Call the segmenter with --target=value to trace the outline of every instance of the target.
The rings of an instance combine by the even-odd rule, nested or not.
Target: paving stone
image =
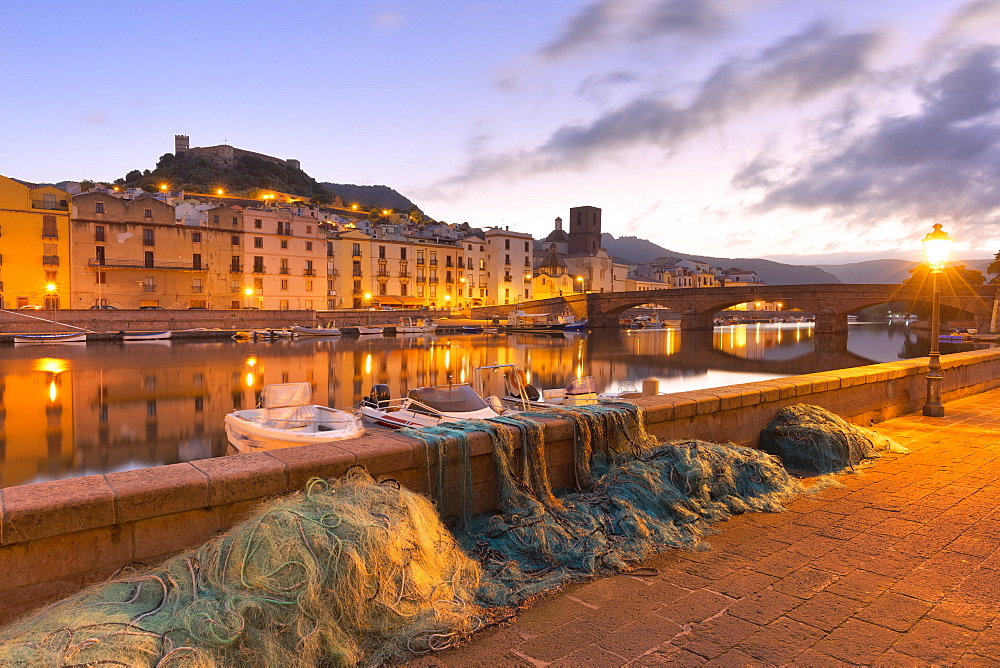
[[[939,664],[953,664],[968,648],[976,638],[976,632],[967,629],[933,619],[922,619],[893,645],[893,649],[930,663]]]
[[[657,614],[667,619],[672,620],[681,624],[701,622],[721,612],[734,603],[734,599],[715,592],[702,589],[695,591],[660,609]]]
[[[599,668],[618,668],[626,662],[623,658],[605,650],[596,645],[590,645],[548,665],[554,668],[572,668],[576,667]]]
[[[769,665],[756,659],[745,653],[735,649],[705,663],[704,666],[711,668],[755,667]]]
[[[837,627],[854,614],[863,605],[859,601],[843,596],[827,592],[821,592],[788,613],[788,617],[817,628],[829,631]]]
[[[794,552],[789,549],[783,549],[750,565],[749,568],[770,575],[778,577],[784,577],[810,562],[811,558],[798,552]]]
[[[674,640],[674,644],[683,644],[684,648],[708,659],[714,658],[726,652],[738,643],[759,631],[761,626],[745,620],[726,614],[699,625],[691,630],[686,636]]]
[[[865,571],[857,571],[846,575],[826,587],[825,591],[867,602],[875,599],[897,581],[891,577]]]
[[[649,613],[638,618],[633,618],[631,623],[621,626],[612,632],[602,632],[591,640],[604,649],[628,660],[636,658],[670,640],[682,632],[682,627],[678,624],[653,613]]]
[[[747,569],[741,569],[726,577],[711,584],[711,589],[727,596],[739,599],[758,592],[778,581],[777,577]]]
[[[801,599],[769,589],[766,589],[732,604],[728,610],[729,614],[757,624],[766,624],[783,615],[801,604]]]
[[[825,635],[821,630],[787,617],[780,617],[738,644],[736,648],[760,660],[772,660],[776,663],[785,663],[812,646]]]
[[[520,644],[517,648],[518,653],[532,659],[548,662],[555,661],[571,654],[581,647],[591,644],[594,639],[606,633],[589,623],[579,620],[573,620],[553,628],[531,639]]]
[[[807,566],[797,570],[775,583],[772,588],[777,591],[805,599],[809,598],[839,579],[839,575]]]
[[[903,632],[909,629],[932,608],[932,604],[920,599],[907,596],[891,591],[885,593],[877,598],[869,605],[855,615],[859,619],[886,627],[896,631]]]
[[[814,645],[813,649],[821,653],[830,655],[840,660],[856,664],[871,664],[887,650],[901,635],[887,628],[854,619],[850,619]]]
[[[829,655],[823,654],[810,648],[795,657],[793,665],[798,667],[809,668],[837,668],[848,667],[853,665],[835,658]]]

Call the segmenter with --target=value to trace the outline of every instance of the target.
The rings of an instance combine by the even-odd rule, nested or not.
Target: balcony
[[[290,275],[290,268],[288,267],[280,267],[278,273],[281,275]]]
[[[203,287],[205,286],[197,285],[196,286],[192,286],[191,291],[193,293],[197,293],[199,294],[203,292]]]
[[[409,273],[404,270],[401,270],[398,275],[399,280],[407,280],[411,277]]]
[[[422,276],[417,276],[416,278],[416,282],[419,283],[425,283],[426,281],[426,277]]]
[[[43,229],[42,234],[42,239],[51,240],[58,240],[59,236],[57,230],[50,229],[46,230]]]
[[[503,277],[503,281],[506,282],[511,282],[512,280],[512,276],[508,274]]]
[[[355,251],[357,252],[352,252],[352,258],[360,258],[363,256],[362,255],[361,251]]]
[[[43,255],[42,260],[43,266],[60,266],[60,259],[58,255]]]
[[[453,278],[446,278],[445,281],[445,283],[450,285],[455,283],[453,282],[455,282]]]
[[[252,273],[257,274],[262,274],[266,273],[264,265],[256,265],[255,263]]]
[[[181,262],[173,262],[155,261],[151,264],[142,259],[109,259],[89,258],[88,267],[99,267],[103,269],[161,269],[187,271],[208,271],[208,265],[203,262],[198,264]],[[53,255],[56,259],[55,265],[58,265],[58,257]]]
[[[231,273],[242,273],[243,271],[242,265],[238,264],[235,264],[230,266],[229,271]]]
[[[419,266],[424,266],[425,264],[424,259],[422,258],[418,258],[416,261],[416,265]]]
[[[316,273],[315,269],[307,269],[309,268],[303,270],[303,276],[310,277],[315,277]]]
[[[364,274],[360,271],[362,270],[354,270],[352,274],[353,277],[362,277],[363,275]]]
[[[31,205],[33,209],[63,211],[69,211],[69,205],[67,200],[61,200],[57,202],[53,201],[37,200],[32,200]]]
[[[142,283],[141,286],[141,291],[145,293],[149,293],[156,292],[156,285],[151,283]]]
[[[437,284],[439,281],[440,280],[436,277],[430,277],[429,279],[429,283],[432,284]]]
[[[429,263],[431,265],[430,266],[434,267],[438,266],[438,260],[436,259],[431,259]]]

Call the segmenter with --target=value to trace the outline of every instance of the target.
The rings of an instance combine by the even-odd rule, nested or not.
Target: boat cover
[[[300,383],[287,383],[266,385],[262,392],[262,404],[265,426],[287,429],[302,428],[313,420],[312,399],[312,388],[310,383]]]
[[[488,407],[483,398],[478,395],[469,384],[454,384],[450,385],[425,387],[409,390],[409,397],[439,411],[446,413],[461,413],[477,411]]]

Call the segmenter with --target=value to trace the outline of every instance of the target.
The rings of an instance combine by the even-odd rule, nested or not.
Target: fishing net
[[[480,582],[480,567],[460,550],[426,498],[403,489],[391,481],[376,483],[360,469],[353,469],[336,481],[311,480],[305,490],[270,503],[251,519],[208,541],[199,549],[183,553],[154,568],[127,573],[79,593],[0,630],[0,665],[243,666],[302,666],[377,663],[415,651],[444,648],[480,625],[474,594]]]
[[[575,424],[586,423],[590,431],[577,429],[577,454],[592,453],[588,488],[554,495],[545,468],[542,413],[530,412],[483,421],[467,421],[407,432],[436,450],[459,442],[458,451],[467,450],[469,432],[485,431],[492,436],[501,503],[499,514],[474,516],[455,531],[461,545],[481,562],[484,574],[478,596],[483,605],[511,607],[572,580],[628,570],[634,562],[670,547],[695,548],[712,524],[746,511],[781,511],[780,502],[803,490],[800,483],[788,475],[777,458],[755,449],[690,440],[658,444],[645,431],[640,409],[630,403],[614,406],[586,406],[551,413],[562,417],[571,412]],[[521,435],[521,456],[515,452],[517,430]],[[442,484],[435,493],[442,494],[447,488]]]
[[[798,404],[782,408],[761,432],[761,446],[763,450],[778,456],[790,467],[829,473],[853,468],[865,460],[880,457],[883,451],[904,453],[908,450],[893,440],[874,431],[848,423],[840,417],[818,406]]]

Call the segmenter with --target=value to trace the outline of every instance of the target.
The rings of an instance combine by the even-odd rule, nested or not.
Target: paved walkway
[[[567,588],[522,613],[511,625],[483,631],[466,646],[411,661],[413,666],[527,666],[772,665],[833,666],[846,664],[1000,666],[1000,408],[1000,390],[949,403],[945,419],[910,415],[875,426],[910,449],[910,455],[889,455],[861,474],[840,476],[845,487],[831,488],[790,502],[786,513],[742,515],[720,526],[708,552],[672,551],[643,563],[660,570],[654,577],[614,576]]]

